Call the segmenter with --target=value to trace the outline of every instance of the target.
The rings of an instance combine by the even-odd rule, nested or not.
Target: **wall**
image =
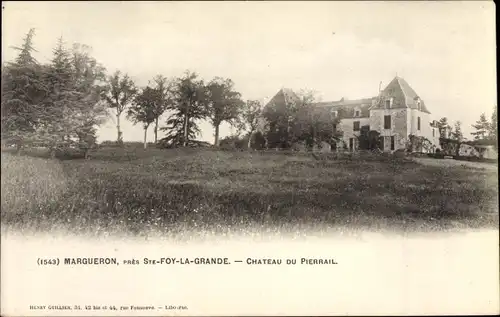
[[[353,125],[355,121],[359,121],[360,123],[360,128],[366,125],[370,125],[370,118],[363,117],[359,118],[345,118],[340,121],[339,128],[343,133],[342,141],[347,145],[348,149],[349,147],[349,140],[350,138],[354,138],[355,146],[356,149],[357,147],[357,138],[360,134],[360,131],[354,131],[353,129]],[[374,129],[371,126],[370,129]]]
[[[370,112],[370,125],[371,129],[379,132],[381,136],[386,137],[395,136],[395,150],[405,148],[407,139],[408,119],[408,109],[404,108],[403,109],[397,108],[399,109],[372,109]],[[384,129],[384,116],[389,115],[391,116],[391,129]],[[390,150],[390,144],[386,146],[388,142],[384,141],[384,146],[385,150]],[[391,140],[388,137],[387,140]]]
[[[436,148],[440,148],[439,139],[439,130],[436,128],[434,128],[430,125],[431,121],[430,114],[425,112],[418,111],[417,109],[409,109],[409,115],[408,119],[410,123],[410,128],[408,134],[411,134],[427,138]],[[421,122],[420,130],[418,130],[418,116]],[[434,137],[432,133],[433,128],[435,131],[434,134]]]

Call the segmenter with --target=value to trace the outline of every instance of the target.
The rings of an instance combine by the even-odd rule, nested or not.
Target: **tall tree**
[[[498,134],[497,112],[497,108],[495,105],[491,118],[491,122],[488,133],[489,138],[495,141],[495,146],[497,146]]]
[[[30,29],[23,41],[23,46],[13,48],[18,50],[19,54],[13,62],[2,65],[2,87],[1,110],[1,127],[2,141],[8,144],[15,145],[19,154],[21,149],[29,140],[39,124],[39,115],[43,108],[42,104],[49,93],[49,89],[46,84],[44,71],[44,67],[37,62],[31,53],[36,52],[33,46],[34,29]]]
[[[258,127],[262,112],[263,106],[261,102],[257,100],[248,100],[243,104],[243,109],[241,113],[242,128],[247,129],[248,133],[248,141],[247,146],[250,150],[251,146],[252,138]]]
[[[82,99],[76,90],[73,73],[74,71],[69,50],[65,46],[62,37],[59,39],[53,52],[53,58],[50,65],[47,68],[47,82],[50,89],[50,94],[44,104],[45,109],[39,118],[45,123],[37,132],[37,141],[42,142],[50,149],[52,156],[55,156],[55,152],[58,147],[65,147],[69,145],[71,137],[71,131],[74,127],[73,116],[75,112],[80,110],[77,104]]]
[[[338,117],[332,117],[329,109],[324,107],[319,107],[315,105],[315,93],[310,91],[299,92],[301,100],[294,112],[295,114],[292,119],[292,126],[290,136],[290,142],[305,141],[309,148],[312,149],[315,145],[320,146],[323,141],[331,145],[336,142],[342,134],[338,126],[339,121]]]
[[[455,154],[457,156],[459,156],[459,153],[461,145],[464,139],[461,127],[461,123],[460,121],[456,121],[454,125],[454,128],[452,132],[451,133],[451,139],[456,141]]]
[[[448,122],[448,120],[445,116],[438,121],[438,128],[440,133],[440,137],[443,138],[447,138],[449,137],[448,133],[451,131],[451,127]]]
[[[452,132],[451,133],[451,138],[456,141],[461,142],[463,141],[463,135],[461,125],[461,121],[456,121],[454,124],[454,128]]]
[[[203,81],[199,79],[197,74],[187,71],[183,77],[177,79],[174,86],[174,104],[170,109],[172,113],[167,120],[167,127],[161,128],[166,132],[166,136],[163,141],[174,146],[188,146],[190,140],[194,139],[200,131],[197,121],[201,119],[205,119],[207,115],[206,107],[207,101],[207,91]]]
[[[491,125],[488,121],[485,114],[483,113],[482,113],[479,120],[473,125],[472,126],[476,131],[471,133],[474,137],[475,140],[483,140],[487,136],[489,131],[491,131],[490,127]]]
[[[109,77],[108,89],[108,93],[105,97],[109,107],[116,110],[117,134],[117,143],[122,145],[123,139],[122,132],[120,128],[120,116],[134,99],[137,93],[137,89],[134,83],[130,77],[126,74],[122,76],[121,71],[116,71],[113,75]]]
[[[90,54],[90,47],[78,43],[73,45],[71,62],[73,66],[74,86],[76,91],[80,94],[81,100],[77,114],[74,119],[75,127],[74,133],[77,140],[78,147],[83,150],[86,158],[90,149],[96,145],[96,128],[108,119],[107,104],[105,100],[105,96],[107,92],[105,68],[96,61]]]
[[[144,135],[144,149],[148,148],[147,147],[147,131],[149,126],[154,122],[157,117],[157,111],[159,106],[162,102],[162,97],[161,92],[157,89],[152,88],[148,86],[143,89],[135,98],[132,106],[128,110],[127,117],[132,120],[134,124],[139,123],[143,123]]]
[[[237,125],[240,112],[244,102],[241,99],[241,93],[234,91],[234,83],[229,79],[225,79],[217,77],[207,84],[207,114],[209,119],[215,130],[214,136],[215,138],[214,143],[215,147],[219,145],[219,130],[222,122],[227,122],[233,125]]]
[[[282,95],[279,99],[285,98],[283,100],[271,101],[263,110],[263,117],[269,126],[265,135],[267,146],[277,148],[289,148],[293,140],[293,136],[292,131],[295,117],[299,108],[309,99],[313,96],[313,92],[300,92],[300,97],[296,94],[288,90],[281,90]]]
[[[37,52],[33,45],[33,39],[35,35],[35,29],[31,28],[24,39],[23,44],[21,47],[13,47],[14,49],[19,51],[19,55],[17,57],[15,61],[16,64],[21,65],[34,65],[38,64],[37,60],[33,57],[32,53]]]
[[[164,113],[167,109],[172,108],[175,104],[174,105],[173,88],[173,82],[167,78],[161,75],[157,75],[153,80],[155,85],[154,89],[158,90],[161,97],[161,101],[157,104],[157,108],[155,110],[154,135],[154,139],[155,145],[158,141],[158,137],[159,119]]]

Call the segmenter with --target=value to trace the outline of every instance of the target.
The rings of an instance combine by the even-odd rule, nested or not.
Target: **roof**
[[[313,104],[320,107],[330,108],[331,111],[338,111],[339,118],[358,118],[369,117],[370,113],[370,109],[376,97],[370,98],[365,98],[353,100],[348,100],[343,98],[338,101],[324,102],[320,102]],[[359,116],[355,116],[355,111],[359,109],[361,114]]]
[[[418,109],[417,100],[419,99],[422,112],[430,113],[426,106],[424,102],[413,89],[403,78],[396,76],[386,87],[380,94],[381,101],[376,107],[383,107],[382,101],[387,97],[392,97],[393,99],[392,108],[405,108]]]
[[[338,101],[320,102],[314,103],[315,106],[328,108],[332,111],[338,111],[339,118],[365,118],[369,117],[370,109],[375,108],[380,108],[384,107],[383,100],[388,97],[392,97],[392,108],[406,108],[417,109],[418,105],[416,100],[420,100],[421,112],[430,113],[424,102],[407,82],[402,78],[397,76],[381,91],[379,96],[352,100],[342,98]],[[285,106],[302,101],[291,89],[285,88],[281,88],[277,93],[266,105],[266,107],[273,107],[275,110],[287,108]],[[361,112],[359,116],[355,116],[355,112],[358,108]]]
[[[266,105],[266,107],[274,105],[275,106],[284,106],[294,102],[300,102],[300,98],[290,89],[286,88],[282,88],[276,93]]]

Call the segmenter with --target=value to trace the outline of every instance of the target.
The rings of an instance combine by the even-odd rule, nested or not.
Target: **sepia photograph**
[[[492,1],[93,1],[7,1],[2,3],[1,179],[1,316],[15,316],[402,315],[499,314],[500,310],[497,85],[495,5]]]

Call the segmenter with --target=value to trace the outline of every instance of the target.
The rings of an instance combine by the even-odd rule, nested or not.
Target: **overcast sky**
[[[435,120],[445,116],[451,121],[461,120],[467,137],[472,125],[483,111],[490,116],[496,103],[495,15],[493,2],[305,2],[25,2],[10,2],[2,3],[2,60],[11,60],[17,53],[8,46],[19,45],[30,27],[36,28],[35,46],[38,51],[35,56],[41,61],[50,60],[52,49],[61,35],[68,44],[78,42],[92,46],[95,58],[111,72],[117,70],[127,72],[140,85],[146,84],[154,75],[179,76],[186,70],[196,71],[206,81],[218,75],[231,78],[245,99],[269,99],[282,87],[317,90],[324,101],[345,98],[353,99],[377,95],[380,80],[384,87],[396,74],[404,78],[425,101]],[[142,140],[142,128],[125,121],[122,125],[125,141]],[[99,130],[99,140],[116,140],[115,122],[111,120]],[[209,123],[203,123],[201,139],[213,142],[213,131]],[[221,131],[222,138],[232,131],[225,125]]]

